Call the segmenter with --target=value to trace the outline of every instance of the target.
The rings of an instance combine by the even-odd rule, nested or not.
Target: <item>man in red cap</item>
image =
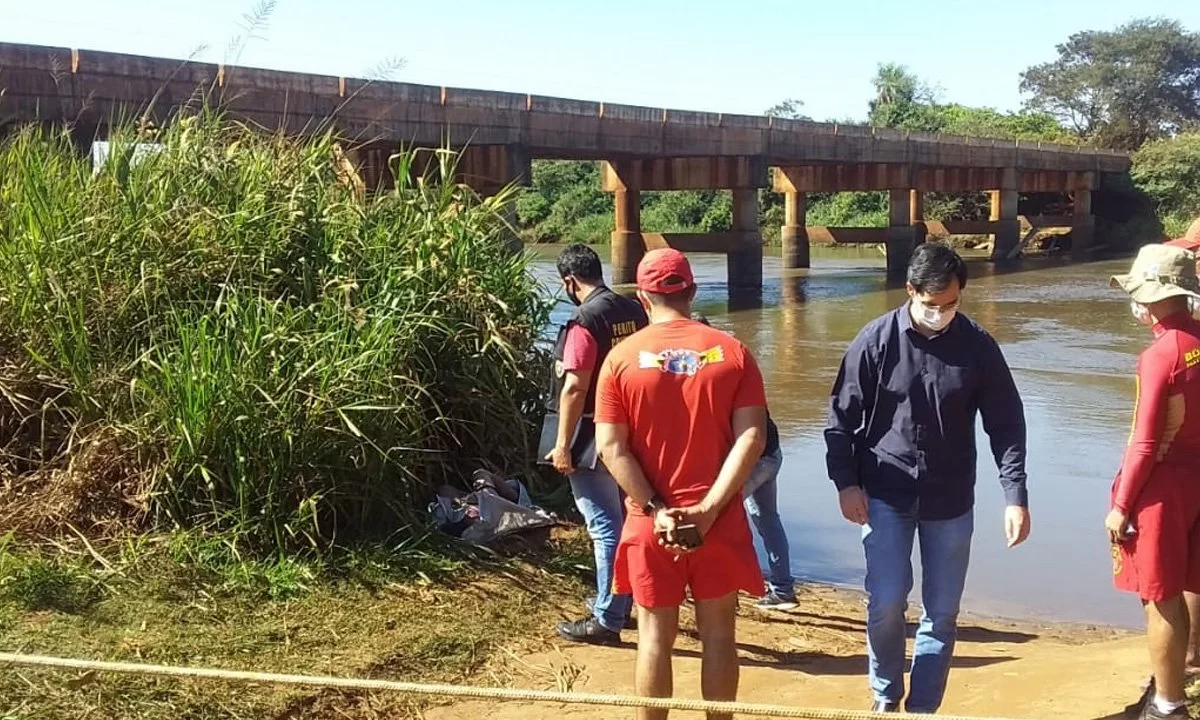
[[[1168,241],[1165,244],[1183,248],[1194,252],[1200,249],[1200,216],[1191,223],[1188,229],[1182,237]]]
[[[702,695],[709,700],[735,700],[739,673],[734,633],[738,591],[761,597],[764,584],[741,498],[742,487],[766,443],[766,398],[761,374],[749,350],[730,335],[690,319],[690,308],[696,289],[687,257],[675,249],[659,249],[646,254],[637,269],[638,298],[648,312],[650,325],[632,335],[611,351],[600,370],[595,416],[598,446],[604,463],[626,494],[628,509],[617,553],[614,581],[616,593],[631,593],[640,613],[636,684],[639,695],[671,697],[673,688],[671,653],[678,630],[679,608],[690,588],[702,649]],[[667,711],[641,708],[638,720],[665,720]],[[730,716],[709,714],[711,720]]]

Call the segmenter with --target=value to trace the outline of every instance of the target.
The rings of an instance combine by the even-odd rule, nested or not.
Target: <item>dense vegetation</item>
[[[83,523],[83,530],[135,514],[179,524],[203,523],[241,531],[266,546],[323,546],[352,537],[393,532],[428,498],[429,489],[476,467],[485,458],[513,469],[528,461],[528,410],[539,390],[528,363],[548,309],[522,258],[504,249],[503,196],[485,200],[436,176],[410,180],[409,154],[392,158],[400,181],[394,191],[364,198],[337,171],[334,139],[328,135],[301,141],[257,132],[206,112],[177,118],[154,137],[157,152],[131,127],[113,135],[108,160],[96,170],[67,138],[26,127],[0,143],[0,437],[0,527],[38,529],[40,524]]]
[[[1192,219],[1200,215],[1200,132],[1189,132],[1172,137],[1149,141],[1135,152],[1132,173],[1133,180],[1151,199],[1168,235],[1176,237],[1182,234]]]
[[[1176,233],[1200,212],[1200,178],[1196,175],[1197,130],[1200,126],[1200,37],[1173,20],[1137,20],[1114,30],[1078,32],[1057,48],[1058,59],[1028,69],[1020,76],[1021,88],[1031,96],[1025,109],[1014,113],[941,102],[939,93],[899,64],[880,64],[864,122],[876,127],[1097,146],[1134,151],[1133,187],[1126,192],[1142,197],[1122,197],[1095,206],[1101,213],[1113,207],[1156,210],[1159,218],[1142,217],[1132,224],[1138,231],[1114,233],[1118,240],[1133,243],[1157,239],[1160,232]],[[535,163],[533,182],[518,201],[518,216],[525,239],[537,242],[571,241],[606,242],[612,227],[612,198],[599,190],[598,168],[592,163],[544,161]],[[654,231],[704,231],[727,228],[731,220],[729,193],[686,191],[643,195],[643,228]],[[842,193],[809,197],[809,225],[883,226],[887,222],[887,199],[884,193]],[[979,219],[988,215],[985,194],[933,194],[926,198],[926,216],[932,219]],[[783,221],[779,197],[764,190],[760,203],[763,234],[773,239]],[[765,112],[769,115],[807,119],[800,99],[787,98]],[[1115,223],[1129,223],[1128,211],[1119,211],[1110,219]]]

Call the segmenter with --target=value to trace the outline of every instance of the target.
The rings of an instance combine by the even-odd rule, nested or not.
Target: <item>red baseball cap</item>
[[[693,273],[687,258],[682,252],[672,248],[661,248],[647,252],[637,267],[636,282],[638,289],[655,294],[673,294],[688,289],[694,285]]]
[[[1168,241],[1165,244],[1192,250],[1200,248],[1200,218],[1197,218],[1190,226],[1183,237]]]

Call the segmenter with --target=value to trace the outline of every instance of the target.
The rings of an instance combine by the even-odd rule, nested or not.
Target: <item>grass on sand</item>
[[[240,558],[233,544],[219,537],[177,534],[90,548],[82,543],[37,548],[4,540],[0,547],[0,647],[12,651],[70,657],[281,672],[438,681],[569,689],[575,675],[569,663],[539,668],[517,661],[517,654],[544,646],[554,621],[579,612],[585,591],[580,569],[590,565],[587,542],[573,533],[556,538],[546,550],[517,559],[418,546],[341,553],[336,560],[304,562],[288,559],[266,562]],[[0,671],[0,718],[135,718],[147,720],[227,718],[417,718],[432,700],[381,694],[336,692],[130,676],[96,675],[21,668]]]

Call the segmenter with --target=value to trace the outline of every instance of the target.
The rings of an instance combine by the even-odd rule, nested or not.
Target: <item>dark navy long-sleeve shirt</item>
[[[825,435],[828,473],[839,490],[859,485],[871,496],[898,507],[918,507],[920,519],[932,520],[959,517],[973,508],[976,467],[975,421],[977,413],[982,415],[1008,505],[1026,506],[1026,429],[1022,402],[1008,366],[996,341],[984,329],[959,312],[943,332],[927,338],[914,327],[908,303],[866,325],[847,349],[834,384]]]

